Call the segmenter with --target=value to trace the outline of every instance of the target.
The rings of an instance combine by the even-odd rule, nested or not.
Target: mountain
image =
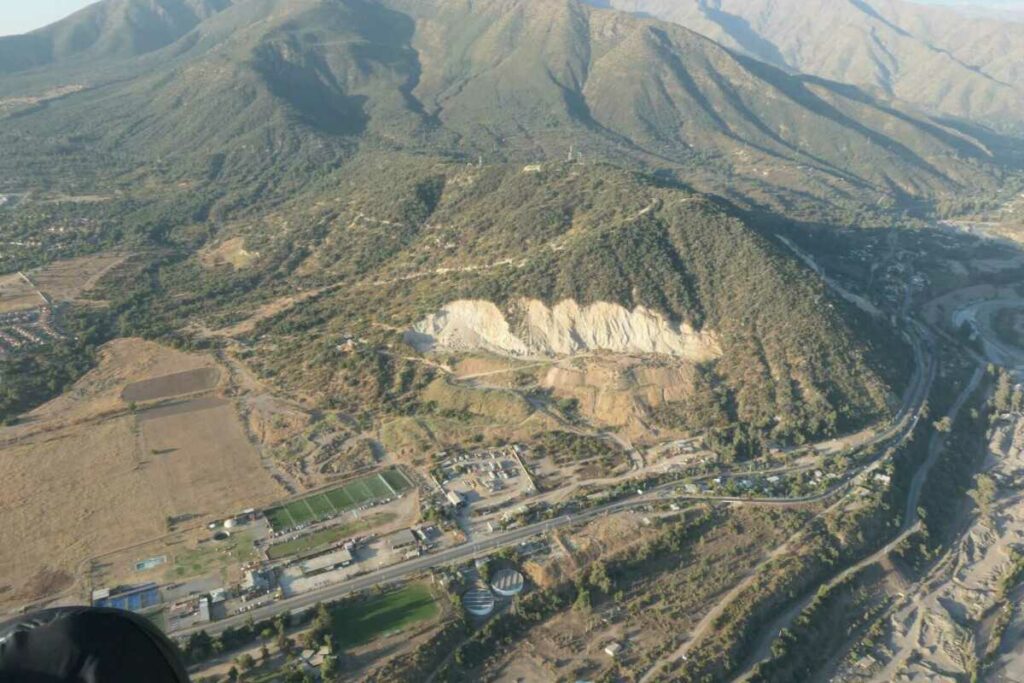
[[[889,324],[846,305],[772,237],[762,206],[814,217],[823,206],[871,207],[998,188],[1008,148],[989,135],[921,117],[846,85],[796,75],[737,53],[681,26],[564,0],[244,0],[221,7],[151,43],[127,41],[147,26],[129,21],[72,59],[24,70],[8,57],[0,91],[22,93],[0,103],[0,188],[31,197],[0,216],[0,232],[38,260],[51,259],[52,221],[66,222],[82,251],[114,246],[140,254],[108,293],[118,334],[150,337],[238,329],[202,339],[244,336],[255,371],[286,390],[356,414],[468,411],[468,401],[446,398],[431,377],[440,362],[413,355],[431,346],[473,353],[586,350],[645,365],[624,386],[658,375],[635,401],[637,418],[650,427],[716,429],[737,455],[769,439],[789,442],[860,426],[886,413],[909,365]],[[115,9],[153,7],[143,0],[107,0],[85,16],[116,16]],[[85,195],[99,202],[34,202],[32,195]],[[218,254],[246,254],[235,266],[217,267]],[[27,225],[45,228],[26,240]],[[505,345],[473,345],[490,337]],[[675,397],[657,405],[655,393]]]
[[[957,8],[928,6],[897,0],[610,0],[611,7],[667,20],[693,29],[733,49],[784,69],[863,87],[879,97],[900,99],[935,115],[964,118],[1018,134],[1024,131],[1024,24],[990,17],[967,17]]]
[[[761,233],[765,227],[687,190],[605,164],[556,162],[528,166],[451,164],[432,159],[375,155],[372,160],[354,159],[339,170],[330,190],[302,196],[267,219],[226,233],[218,240],[243,239],[247,252],[261,255],[254,263],[223,278],[279,280],[287,272],[288,291],[314,290],[321,293],[246,333],[262,371],[295,392],[330,395],[335,404],[355,412],[410,390],[398,382],[402,372],[372,355],[339,356],[339,338],[356,338],[394,346],[403,338],[422,350],[434,348],[446,359],[451,353],[518,354],[513,333],[544,354],[660,355],[657,367],[699,367],[698,376],[675,387],[685,398],[659,405],[651,398],[647,420],[652,426],[724,429],[740,420],[755,432],[786,440],[849,429],[887,412],[893,387],[901,385],[904,348],[887,325],[838,300],[779,243]],[[651,379],[648,395],[672,387]],[[200,296],[194,303],[209,310],[208,299]],[[548,343],[561,332],[568,343]]]
[[[492,161],[563,158],[572,148],[587,158],[613,158],[673,173],[695,187],[745,201],[792,209],[806,202],[919,200],[966,190],[987,191],[997,185],[1008,147],[991,135],[924,118],[851,87],[795,75],[731,51],[693,32],[671,24],[588,6],[575,0],[249,0],[232,4],[177,0],[108,0],[37,34],[0,40],[0,71],[17,71],[25,61],[13,47],[20,40],[49,40],[107,17],[109,30],[91,33],[75,62],[9,76],[21,93],[74,84],[82,90],[0,121],[0,134],[7,147],[5,177],[44,170],[56,149],[77,182],[82,166],[137,170],[157,160],[180,175],[265,187],[286,176],[341,161],[358,148],[413,151]],[[118,75],[104,79],[104,69],[87,69],[91,55]],[[195,22],[190,31],[159,49]]]
[[[196,27],[199,23],[231,5],[233,0],[106,0],[92,5],[54,24],[25,35],[0,37],[0,73],[12,73],[66,63],[76,60],[100,60],[139,56],[169,45]]]

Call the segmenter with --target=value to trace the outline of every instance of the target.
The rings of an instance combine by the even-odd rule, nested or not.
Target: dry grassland
[[[215,395],[176,401],[132,415],[120,395],[127,384],[187,369],[216,368],[212,357],[178,352],[149,342],[131,339],[114,341],[103,348],[99,367],[85,376],[70,391],[32,413],[26,424],[0,430],[0,492],[0,610],[22,605],[67,587],[62,578],[83,577],[89,560],[166,535],[168,517],[197,516],[185,526],[274,501],[282,492],[261,465],[259,453],[247,438],[233,403]],[[81,597],[86,587],[83,581],[77,587]]]
[[[104,254],[76,258],[54,262],[41,269],[30,274],[37,287],[55,301],[75,301],[85,292],[94,287],[103,276],[126,259],[128,255],[120,254]]]
[[[15,273],[0,277],[0,313],[5,313],[34,308],[38,307],[44,303],[32,285],[20,275]]]

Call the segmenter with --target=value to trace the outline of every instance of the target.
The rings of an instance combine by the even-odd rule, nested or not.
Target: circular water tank
[[[229,529],[233,528],[237,525],[237,521],[233,518],[229,519],[227,519],[224,523],[224,528]]]
[[[495,606],[495,602],[494,597],[490,590],[483,588],[475,588],[466,592],[463,596],[462,603],[467,612],[473,616],[482,617],[489,615],[493,610]]]
[[[512,597],[521,593],[524,587],[524,578],[521,573],[512,569],[504,569],[495,573],[491,582],[491,588],[496,595],[503,597]]]

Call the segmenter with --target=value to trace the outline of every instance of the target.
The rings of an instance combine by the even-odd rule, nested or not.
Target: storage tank
[[[466,592],[463,596],[462,603],[467,612],[473,616],[482,617],[488,616],[494,609],[495,605],[495,600],[491,591],[486,588],[475,588]]]
[[[495,573],[491,582],[491,588],[496,595],[503,597],[512,597],[521,593],[524,587],[524,576],[519,572],[512,569],[504,569]]]

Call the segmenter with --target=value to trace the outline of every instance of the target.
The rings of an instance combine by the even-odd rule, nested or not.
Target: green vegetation
[[[896,386],[897,375],[884,376],[872,369],[878,360],[903,347],[890,329],[833,299],[829,291],[747,223],[687,193],[611,167],[557,164],[540,174],[523,174],[519,167],[447,168],[451,180],[440,198],[419,206],[433,224],[444,225],[455,248],[452,253],[434,253],[435,235],[414,233],[405,244],[393,243],[386,260],[375,264],[373,278],[469,264],[500,264],[471,272],[446,272],[369,287],[359,284],[367,274],[352,273],[357,264],[332,252],[340,243],[329,234],[388,204],[361,180],[351,180],[354,206],[339,207],[329,230],[321,225],[316,259],[331,265],[316,274],[316,281],[350,280],[353,284],[320,295],[257,327],[254,364],[282,387],[322,391],[329,406],[361,412],[369,408],[401,413],[443,411],[522,415],[515,405],[497,411],[491,402],[512,400],[509,393],[479,392],[471,402],[466,389],[437,380],[429,384],[430,367],[373,350],[373,346],[402,344],[398,336],[381,328],[404,329],[454,299],[487,299],[503,306],[520,297],[537,298],[551,304],[570,297],[583,304],[605,301],[651,308],[671,318],[714,332],[722,342],[723,358],[701,368],[696,401],[708,408],[675,411],[672,427],[721,430],[726,444],[741,438],[730,426],[739,420],[747,424],[743,439],[798,441],[857,427],[886,412],[889,387]],[[400,187],[440,172],[413,159],[392,183]],[[358,250],[363,239],[372,251],[373,234],[345,228],[345,248]],[[355,351],[338,351],[340,334],[362,337],[367,343]],[[506,258],[523,262],[522,266],[500,265]],[[473,184],[455,184],[468,173]],[[737,458],[752,450],[740,445]],[[301,231],[293,241],[309,239]]]
[[[275,530],[289,529],[312,521],[325,519],[359,506],[368,502],[389,498],[413,486],[399,470],[388,470],[386,478],[383,473],[375,473],[356,479],[336,488],[303,497],[267,511],[266,514]]]
[[[478,416],[513,424],[523,421],[531,414],[532,410],[525,400],[513,393],[501,390],[477,390],[459,385],[442,378],[434,381],[423,390],[422,398],[425,403],[425,408],[446,417]]]
[[[218,571],[225,576],[228,565],[240,565],[256,559],[256,553],[252,544],[252,535],[244,531],[233,533],[223,541],[207,540],[194,549],[188,549],[174,553],[173,564],[166,573],[168,580],[174,580],[206,574]]]
[[[1024,347],[1024,336],[1018,328],[1018,320],[1024,316],[1024,310],[1017,308],[1004,308],[995,313],[992,319],[992,328],[1001,341],[1012,346]]]
[[[537,456],[550,455],[556,463],[562,465],[582,461],[597,459],[617,460],[624,455],[618,447],[609,440],[591,436],[562,431],[552,431],[535,435],[531,442],[531,446]]]
[[[325,547],[364,531],[391,522],[395,517],[394,513],[374,513],[354,522],[331,527],[308,534],[296,539],[273,544],[268,548],[268,555],[271,560],[299,555]]]
[[[63,315],[61,325],[63,331],[67,336],[44,347],[10,359],[0,361],[0,421],[11,422],[20,414],[63,392],[94,365],[96,345],[108,339],[107,321],[103,315],[85,310],[70,310]]]
[[[750,679],[758,683],[791,681],[795,682],[805,680],[821,667],[847,643],[870,625],[890,603],[876,594],[883,573],[877,565],[871,565],[832,586],[820,589],[813,600],[794,621],[791,628],[784,629],[772,644],[770,659],[756,667]]]
[[[402,630],[412,625],[435,618],[439,614],[440,609],[429,588],[423,584],[412,583],[382,595],[346,600],[330,609],[333,620],[333,636],[342,646],[353,646],[368,642],[378,637]]]

